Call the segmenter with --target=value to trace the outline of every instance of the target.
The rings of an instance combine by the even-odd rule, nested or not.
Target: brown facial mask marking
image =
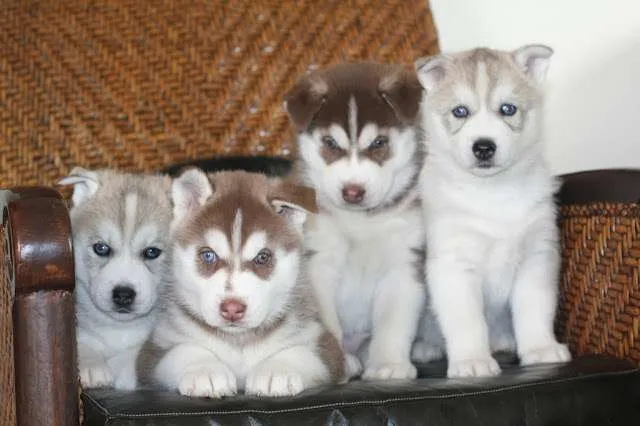
[[[329,147],[323,144],[320,150],[320,154],[326,164],[329,165],[347,156],[347,151],[339,147]]]
[[[259,279],[267,281],[269,279],[275,267],[275,260],[272,260],[269,264],[261,265],[257,264],[253,261],[247,261],[243,262],[242,269],[245,270],[250,271],[256,275]]]
[[[198,271],[201,276],[205,278],[208,278],[212,276],[221,269],[225,268],[229,268],[229,264],[227,260],[218,258],[217,257],[216,261],[210,264],[205,262],[202,258],[202,252],[205,248],[196,248],[195,254],[196,260],[195,260],[198,266]]]
[[[359,152],[360,157],[366,158],[381,166],[391,157],[392,153],[388,137],[385,135],[379,135],[372,143],[369,147]]]

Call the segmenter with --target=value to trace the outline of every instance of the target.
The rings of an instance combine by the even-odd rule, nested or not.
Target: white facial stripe
[[[367,123],[363,128],[359,136],[358,141],[358,146],[360,150],[367,149],[371,143],[377,136],[381,134],[380,130],[376,124],[372,123]]]
[[[476,83],[476,90],[478,94],[480,108],[482,109],[486,108],[486,104],[488,100],[489,80],[487,73],[486,64],[483,62],[479,62],[477,68]]]
[[[137,248],[141,250],[146,247],[157,244],[158,238],[158,228],[153,224],[147,224],[136,230],[135,234],[131,243],[132,247]]]
[[[251,234],[245,243],[242,252],[242,257],[243,261],[248,261],[253,259],[258,253],[261,250],[266,246],[267,240],[267,236],[265,232],[262,231]]]
[[[133,237],[133,233],[135,229],[136,223],[136,212],[138,209],[138,195],[133,193],[126,195],[124,202],[124,238],[130,241]]]
[[[213,229],[208,231],[205,235],[205,240],[210,247],[217,253],[220,258],[227,259],[231,258],[231,249],[227,236],[221,231],[217,229]]]
[[[231,242],[233,252],[237,255],[241,252],[241,242],[242,220],[242,214],[241,209],[238,209],[236,213],[232,227],[232,231]]]
[[[349,140],[349,136],[343,127],[337,124],[331,124],[328,130],[330,135],[332,136],[339,146],[341,148],[345,150],[349,150],[350,144]]]
[[[110,222],[103,222],[99,224],[98,231],[98,235],[92,237],[96,238],[100,238],[104,242],[112,246],[118,247],[122,246],[123,241],[120,229]]]
[[[357,145],[358,135],[357,129],[358,129],[357,105],[354,97],[353,96],[349,99],[348,112],[349,139],[353,145]]]

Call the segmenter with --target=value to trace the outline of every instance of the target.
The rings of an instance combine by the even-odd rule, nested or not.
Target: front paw
[[[555,342],[547,346],[541,347],[524,352],[520,356],[520,361],[521,365],[527,365],[547,363],[563,363],[571,360],[571,353],[566,345]]]
[[[231,396],[237,394],[237,381],[232,371],[227,367],[220,363],[211,363],[203,365],[194,366],[187,371],[182,377],[179,382],[178,389],[181,395],[196,397],[219,398],[226,396]]]
[[[481,358],[456,361],[449,361],[447,376],[451,378],[478,377],[488,377],[500,375],[501,370],[496,360],[490,356]]]
[[[292,396],[302,392],[305,388],[302,376],[298,373],[286,368],[264,366],[266,367],[259,368],[248,376],[246,384],[245,393],[249,395],[277,397],[286,396]]]
[[[417,370],[415,366],[409,362],[405,362],[403,363],[390,363],[369,365],[365,370],[362,377],[366,380],[376,380],[399,379],[415,379],[417,376]]]
[[[83,366],[80,366],[79,373],[80,381],[83,388],[91,388],[112,387],[114,383],[114,378],[113,374],[107,365],[102,363],[94,363]]]

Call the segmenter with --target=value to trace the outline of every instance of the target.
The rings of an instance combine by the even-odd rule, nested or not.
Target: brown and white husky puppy
[[[316,190],[319,214],[311,220],[307,229],[306,247],[310,256],[310,278],[320,304],[323,319],[348,352],[348,374],[358,374],[360,363],[364,364],[363,379],[414,378],[417,372],[410,360],[410,350],[425,297],[423,278],[424,236],[417,183],[424,157],[418,113],[423,90],[414,72],[402,66],[371,63],[348,63],[303,75],[286,96],[286,109],[297,132],[297,173],[300,179]]]
[[[191,168],[181,174],[173,183],[174,220],[171,227],[173,246],[173,282],[168,288],[165,308],[160,312],[157,326],[138,361],[138,371],[145,384],[157,384],[190,396],[221,397],[235,394],[239,391],[254,395],[277,396],[294,395],[312,386],[342,381],[344,360],[339,344],[321,323],[304,271],[301,230],[308,214],[316,210],[314,190],[257,174],[242,172],[220,172],[208,176],[199,169]]]

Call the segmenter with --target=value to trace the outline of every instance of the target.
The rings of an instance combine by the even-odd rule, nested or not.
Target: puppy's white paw
[[[237,381],[232,371],[227,367],[220,363],[212,363],[190,367],[180,380],[178,386],[179,393],[186,396],[197,397],[220,398],[226,396],[231,396],[237,394]]]
[[[479,377],[489,377],[499,375],[501,370],[496,360],[489,356],[490,357],[449,362],[447,374],[448,378]]]
[[[442,348],[432,345],[428,344],[423,341],[417,341],[413,344],[411,358],[414,362],[421,363],[426,363],[444,358],[444,352]]]
[[[417,370],[415,366],[409,362],[405,363],[394,363],[371,365],[366,368],[363,374],[363,379],[368,380],[406,379],[415,379],[417,376]]]
[[[260,368],[248,375],[246,383],[245,393],[249,395],[278,397],[285,396],[292,396],[302,392],[305,388],[304,382],[302,376],[298,373],[286,368],[265,366]]]
[[[363,368],[362,364],[357,356],[349,353],[345,353],[345,375],[347,379],[351,379],[359,376],[362,374]]]
[[[571,361],[571,356],[570,351],[566,345],[555,342],[553,344],[528,351],[520,355],[520,361],[521,365],[526,365],[548,363],[561,363]]]
[[[81,384],[84,388],[91,388],[112,387],[114,383],[114,378],[113,374],[106,364],[98,363],[94,363],[83,366],[80,366],[79,373]]]

